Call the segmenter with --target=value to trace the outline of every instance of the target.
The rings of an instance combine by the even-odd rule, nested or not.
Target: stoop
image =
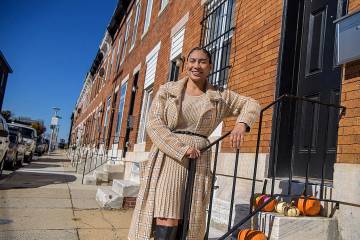
[[[254,219],[255,229],[261,230],[268,236],[268,240],[301,240],[305,239],[318,240],[338,240],[339,238],[338,230],[337,225],[337,221],[335,218],[319,217],[308,217],[304,216],[294,217],[289,217],[281,215],[277,213],[260,212]]]
[[[107,186],[103,187],[99,187],[97,190],[96,197],[96,201],[99,203],[100,207],[107,209],[118,209],[122,208],[123,204],[123,197],[117,193],[113,191],[112,191],[110,186]]]

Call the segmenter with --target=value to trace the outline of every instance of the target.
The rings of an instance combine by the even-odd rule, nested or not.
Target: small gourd
[[[290,205],[285,207],[284,208],[284,215],[287,216],[292,217],[296,217],[300,215],[300,210],[296,207],[294,202],[292,201]]]
[[[277,213],[284,214],[284,208],[289,206],[287,202],[281,201],[280,201],[276,204],[275,209],[275,210]]]
[[[321,208],[321,206],[320,201],[313,196],[311,196],[306,199],[303,198],[299,198],[298,201],[297,206],[300,211],[301,214],[307,216],[315,216],[319,215]]]
[[[265,206],[261,209],[262,211],[266,212],[270,212],[274,211],[275,207],[275,206],[277,202],[275,199],[273,199]],[[261,206],[264,202],[267,202],[270,198],[270,196],[266,195],[261,195],[257,197],[256,198],[256,202],[255,206],[257,207]]]
[[[267,240],[267,239],[266,235],[262,232],[257,230],[245,229],[243,230],[241,230],[238,234],[237,240]]]

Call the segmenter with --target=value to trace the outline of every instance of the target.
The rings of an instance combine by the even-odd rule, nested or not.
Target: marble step
[[[301,240],[305,239],[320,240],[338,240],[339,236],[337,222],[336,218],[318,217],[306,217],[302,216],[296,217],[289,217],[285,216],[275,213],[269,213],[261,212],[254,219],[254,228],[263,231],[267,236],[269,240]]]
[[[100,206],[101,208],[108,209],[118,209],[122,208],[123,204],[123,197],[121,196],[117,193],[113,191],[112,191],[110,186],[106,186],[104,187],[99,187],[97,190],[96,196],[96,200]]]
[[[140,186],[139,183],[134,182],[129,180],[115,179],[114,178],[112,185],[112,191],[113,191],[119,194],[120,196],[125,197],[137,197],[139,190]]]

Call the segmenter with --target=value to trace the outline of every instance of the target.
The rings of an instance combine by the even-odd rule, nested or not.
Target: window
[[[212,72],[209,77],[209,82],[221,88],[226,88],[227,84],[228,72],[230,67],[229,63],[231,43],[234,28],[233,25],[233,20],[234,0],[212,0],[205,4],[205,12],[202,24],[202,46],[209,50],[212,56],[213,68]]]
[[[121,89],[119,92],[120,96],[119,107],[117,119],[117,123],[116,127],[114,143],[119,142],[120,135],[120,131],[122,123],[123,112],[124,108],[126,93],[127,85],[127,81],[121,85]]]
[[[126,23],[126,27],[124,39],[124,43],[122,51],[121,61],[120,63],[121,65],[124,61],[126,55],[127,45],[129,36],[131,17],[131,13],[128,18]]]
[[[145,20],[143,33],[146,33],[149,27],[151,18],[151,14],[152,10],[153,0],[148,0],[147,3],[146,11]]]
[[[107,99],[106,106],[105,115],[103,129],[103,136],[105,136],[106,129],[107,125],[108,116],[110,109],[111,101],[111,97],[110,95]]]
[[[129,49],[132,49],[134,47],[136,39],[138,26],[140,17],[141,3],[141,1],[139,0],[137,0],[136,5],[136,10],[134,22],[133,32],[131,42],[131,48]]]
[[[113,47],[112,52],[112,54],[110,63],[109,72],[109,77],[111,77],[112,69],[114,61],[115,50]]]
[[[152,102],[153,96],[153,88],[154,87],[150,86],[148,88],[144,90],[144,95],[142,104],[142,108],[140,121],[139,130],[138,134],[137,143],[142,143],[146,142],[146,133],[145,128],[148,117],[148,113]]]
[[[169,1],[170,0],[161,0],[160,11],[161,12],[167,5]]]
[[[170,74],[169,81],[176,81],[178,80],[179,72],[179,66],[177,66],[177,59],[176,59],[172,61],[171,60],[171,65]]]
[[[122,37],[119,33],[119,38],[118,43],[116,57],[116,72],[120,71],[119,70],[120,62],[120,51],[122,43]]]
[[[169,81],[177,81],[178,79],[179,71],[179,67],[181,64],[180,59],[182,51],[185,30],[186,29],[182,28],[172,36],[171,44],[170,59],[171,60],[170,69]]]
[[[159,42],[150,52],[147,56],[146,59],[146,65],[147,65],[145,77],[144,89],[145,89],[151,85],[154,81],[155,77],[158,54],[158,53],[160,49],[161,42]]]

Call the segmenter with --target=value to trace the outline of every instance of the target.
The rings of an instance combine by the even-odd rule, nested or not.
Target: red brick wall
[[[190,49],[200,44],[201,27],[200,23],[203,16],[203,5],[198,1],[186,0],[182,1],[170,0],[168,5],[162,13],[158,16],[160,0],[154,0],[150,27],[145,36],[141,39],[146,9],[146,0],[141,0],[142,4],[136,43],[130,54],[128,51],[124,62],[118,72],[112,71],[111,77],[96,95],[98,80],[94,81],[92,93],[93,99],[88,108],[79,115],[75,122],[75,126],[88,117],[93,110],[100,103],[104,103],[115,87],[120,84],[122,79],[129,73],[128,87],[122,122],[120,148],[122,148],[126,129],[126,121],[129,108],[129,103],[133,78],[133,69],[141,62],[141,67],[138,84],[138,88],[134,108],[134,128],[130,135],[131,148],[136,141],[141,113],[141,104],[143,96],[143,88],[146,68],[145,61],[146,56],[160,40],[161,45],[158,57],[154,89],[155,93],[159,86],[167,81],[169,72],[169,57],[171,44],[170,29],[189,11],[189,19],[185,26],[185,35],[182,55],[186,56]],[[271,102],[274,98],[275,89],[276,71],[280,41],[282,10],[282,0],[263,1],[257,0],[251,1],[237,0],[234,12],[234,16],[236,27],[233,39],[230,61],[233,66],[230,71],[229,88],[241,94],[255,98],[264,106]],[[269,110],[264,117],[262,152],[267,152],[270,138],[271,118],[272,114]],[[254,152],[258,122],[253,127],[252,131],[247,137],[241,152]],[[224,132],[231,130],[235,122],[235,117],[225,120]],[[112,136],[114,135],[117,119],[117,113],[119,101],[118,96],[113,122]],[[132,31],[135,14],[135,4],[133,8],[129,40],[132,36]],[[118,37],[124,35],[117,32],[112,48],[117,48]],[[228,143],[224,143],[225,151],[229,147]],[[123,34],[125,23],[119,31]],[[180,77],[185,76],[185,71],[180,73]],[[147,140],[147,150],[151,143]],[[128,43],[128,50],[131,44]]]
[[[347,108],[346,114],[340,122],[339,134],[338,143],[338,147],[337,162],[342,163],[349,163],[360,164],[360,60],[348,63],[344,66],[344,74],[342,84],[342,89],[341,104]],[[360,0],[349,0],[349,13],[360,9]]]

